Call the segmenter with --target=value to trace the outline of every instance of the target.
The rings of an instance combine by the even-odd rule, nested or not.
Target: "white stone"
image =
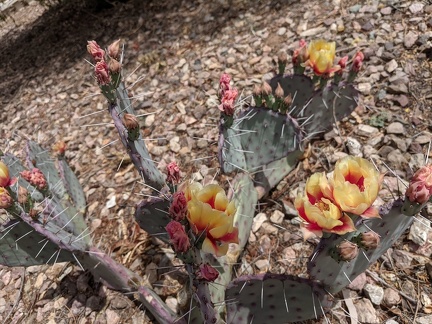
[[[275,210],[272,214],[270,218],[271,222],[275,223],[276,224],[282,224],[282,223],[284,219],[284,213],[278,210]]]
[[[376,305],[380,305],[384,297],[384,289],[381,287],[374,284],[366,284],[363,289],[366,295],[371,301],[372,303]]]
[[[411,226],[408,238],[409,239],[415,243],[421,246],[427,243],[428,234],[430,229],[430,221],[424,218],[422,218],[422,220],[415,219],[412,225]]]
[[[258,231],[264,222],[268,220],[267,217],[268,216],[264,213],[259,213],[254,217],[252,227],[252,232],[254,233]]]

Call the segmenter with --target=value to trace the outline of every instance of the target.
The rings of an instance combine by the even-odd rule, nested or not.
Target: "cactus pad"
[[[333,234],[328,238],[323,238],[315,250],[308,264],[308,268],[311,278],[322,282],[329,293],[336,293],[340,291],[359,275],[363,272],[385,252],[404,232],[413,223],[414,217],[404,215],[401,211],[402,203],[400,200],[395,202],[387,207],[381,208],[380,213],[382,218],[364,219],[359,219],[356,223],[357,231],[340,236]],[[366,251],[360,248],[357,257],[349,262],[342,261],[338,262],[329,255],[333,249],[345,239],[348,240],[362,232],[372,231],[377,233],[380,237],[380,243],[377,248]]]
[[[241,323],[280,324],[289,322],[302,321],[321,317],[331,306],[331,302],[323,289],[315,282],[305,279],[288,275],[268,274],[260,274],[262,275],[244,276],[233,281],[229,286],[226,293],[227,317],[227,323]]]
[[[161,239],[167,242],[169,239],[168,235],[165,229],[166,225],[171,221],[168,211],[169,210],[170,202],[161,198],[150,198],[149,200],[140,202],[137,207],[135,213],[135,219],[141,228],[143,229],[151,235],[156,236]]]
[[[250,172],[255,170],[269,163],[287,156],[291,152],[297,150],[300,144],[302,137],[300,130],[295,120],[288,115],[275,112],[266,108],[249,107],[240,113],[230,128],[220,127],[219,152],[219,161],[224,172],[231,172],[237,169]]]

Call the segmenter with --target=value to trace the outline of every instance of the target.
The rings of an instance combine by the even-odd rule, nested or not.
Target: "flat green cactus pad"
[[[245,324],[249,323],[272,324],[279,324],[291,322],[303,321],[309,319],[319,319],[331,306],[331,302],[324,290],[313,281],[288,275],[268,274],[260,274],[262,275],[247,276],[241,277],[235,280],[228,286],[226,294],[227,316],[227,323]]]
[[[329,293],[336,293],[340,291],[378,259],[387,249],[391,247],[394,243],[405,231],[412,224],[414,217],[404,215],[401,211],[402,205],[402,201],[396,201],[388,208],[381,208],[380,214],[382,218],[365,219],[361,219],[357,222],[356,227],[358,231],[341,236],[333,234],[328,238],[323,238],[315,250],[308,264],[308,270],[312,279],[318,280],[323,283]],[[357,257],[353,260],[349,262],[342,261],[338,262],[330,256],[330,252],[344,240],[357,235],[362,232],[372,231],[377,233],[380,237],[380,245],[375,249],[371,249],[367,251],[360,249]]]
[[[288,115],[275,112],[266,108],[250,107],[241,112],[241,113],[230,128],[221,127],[221,131],[219,143],[219,158],[221,166],[224,172],[231,172],[236,170],[249,172],[255,171],[269,163],[282,158],[299,148],[302,137],[301,132],[295,120]]]

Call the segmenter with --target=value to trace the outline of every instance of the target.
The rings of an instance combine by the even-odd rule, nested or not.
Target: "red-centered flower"
[[[181,191],[177,191],[177,192],[173,194],[171,205],[169,209],[169,213],[172,219],[173,219],[177,221],[182,221],[186,216],[188,211],[187,206],[187,202],[185,196],[185,194]]]
[[[185,197],[188,202],[188,213],[187,218],[192,230],[197,237],[204,237],[202,248],[203,252],[215,254],[218,257],[227,254],[229,243],[238,243],[238,229],[233,226],[233,219],[236,209],[233,201],[229,201],[224,191],[219,185],[211,184],[203,186],[198,183],[193,183],[185,185],[182,191],[185,193]]]
[[[234,108],[236,99],[238,95],[238,90],[234,88],[226,90],[221,100],[221,103],[218,108],[228,116],[232,116],[234,113]]]
[[[174,220],[167,224],[165,228],[170,238],[170,241],[173,246],[173,248],[175,252],[184,253],[188,251],[190,247],[190,242],[189,237],[188,237],[182,224]]]
[[[340,210],[339,207],[332,202],[332,190],[328,181],[324,173],[314,173],[308,180],[306,184],[306,194],[303,196],[298,196],[295,201],[295,207],[299,214],[299,216],[305,223],[301,225],[304,230],[305,238],[309,237],[311,232],[321,237],[323,231],[324,232],[335,233],[341,235],[355,230],[353,222],[351,218]]]
[[[213,282],[214,281],[218,278],[219,274],[219,273],[215,268],[208,264],[201,264],[196,274],[196,278],[199,280],[204,280],[209,282]]]
[[[304,64],[306,66],[310,66],[313,70],[315,74],[319,76],[323,75],[327,75],[331,76],[335,72],[341,69],[338,65],[334,66],[336,42],[328,42],[324,40],[314,40],[309,44],[308,48],[309,58]]]
[[[97,62],[95,66],[95,74],[97,81],[99,85],[104,85],[109,84],[111,80],[110,77],[109,70],[106,62],[102,60],[102,61]]]
[[[365,217],[379,217],[378,209],[372,206],[378,195],[383,177],[375,168],[373,164],[365,159],[358,157],[347,156],[336,163],[331,184],[333,188],[333,195],[335,203],[339,206],[342,211],[351,213]]]
[[[105,51],[98,45],[96,41],[88,41],[87,50],[89,53],[94,59],[97,62],[104,60]]]

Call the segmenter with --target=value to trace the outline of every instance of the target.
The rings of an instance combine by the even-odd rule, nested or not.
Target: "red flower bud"
[[[43,174],[39,169],[35,168],[31,171],[25,170],[20,173],[23,179],[27,181],[32,185],[40,190],[45,189],[47,186],[47,182]]]
[[[407,190],[405,196],[412,202],[416,202],[420,204],[426,203],[430,199],[432,195],[432,165],[427,165],[419,169],[413,176],[410,182]]]
[[[199,266],[199,269],[196,274],[196,278],[199,280],[203,280],[211,282],[215,281],[218,278],[219,274],[219,273],[215,268],[208,264],[203,264]]]
[[[224,95],[218,108],[228,116],[232,116],[234,113],[235,100],[236,100],[238,94],[238,90],[234,88],[233,89],[229,89],[225,91]]]
[[[105,61],[100,61],[96,63],[95,68],[95,74],[97,81],[99,85],[105,85],[110,83],[110,77],[108,67]]]
[[[361,52],[357,52],[355,56],[354,57],[352,65],[351,70],[358,73],[359,72],[364,60],[364,54]]]
[[[187,200],[186,200],[184,192],[180,191],[177,191],[177,192],[173,194],[173,197],[171,205],[169,209],[169,213],[172,219],[173,219],[180,222],[181,221],[186,217],[187,213]]]
[[[180,175],[180,171],[179,167],[175,161],[173,161],[167,165],[167,177],[166,181],[171,183],[174,184],[178,184],[180,181],[181,176]]]
[[[231,78],[229,74],[225,73],[223,73],[220,79],[219,84],[220,97],[223,98],[223,95],[224,97],[226,91],[230,89],[230,84]]]
[[[102,61],[104,59],[105,51],[98,45],[96,41],[88,41],[87,50],[92,56],[96,62]]]
[[[173,246],[174,251],[177,252],[184,253],[188,251],[190,247],[190,242],[188,237],[183,226],[178,222],[176,221],[171,221],[165,228],[167,231],[170,238],[170,241]]]
[[[59,141],[53,145],[52,149],[60,155],[64,155],[65,151],[67,147],[66,143],[63,141]]]

